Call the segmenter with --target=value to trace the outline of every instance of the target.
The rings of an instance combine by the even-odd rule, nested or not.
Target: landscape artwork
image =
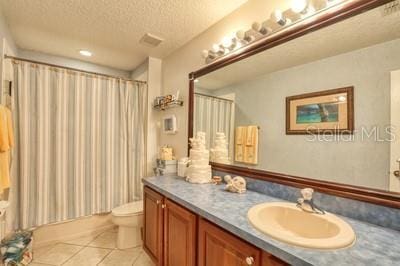
[[[312,123],[333,122],[338,122],[339,116],[338,103],[321,103],[319,104],[312,104],[297,106],[296,123],[306,123],[308,124]]]
[[[286,97],[286,134],[352,134],[354,129],[354,87],[346,87],[343,88],[321,91]]]

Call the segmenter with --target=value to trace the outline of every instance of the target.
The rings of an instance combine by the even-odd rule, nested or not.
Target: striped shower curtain
[[[110,211],[114,207],[141,198],[142,194],[141,178],[145,168],[145,153],[146,107],[147,89],[145,84],[98,76],[52,67],[18,61],[14,63],[14,76],[13,109],[16,143],[16,147],[13,155],[12,170],[13,182],[10,194],[16,211],[14,219],[8,223],[16,224],[18,228],[30,228],[42,225]]]
[[[233,146],[232,142],[233,140],[234,114],[233,110],[234,106],[234,102],[230,100],[226,100],[221,98],[211,97],[201,94],[195,94],[194,103],[194,134],[199,131],[202,131],[206,133],[206,145],[207,149],[214,146],[214,141],[216,136],[215,132],[224,132],[226,136],[230,151],[233,151]]]

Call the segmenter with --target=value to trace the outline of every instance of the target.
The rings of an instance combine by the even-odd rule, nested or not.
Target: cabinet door
[[[160,194],[154,191],[147,187],[145,187],[144,190],[144,241],[143,247],[146,252],[156,264],[156,265],[161,266],[163,265],[163,255],[162,251],[163,243],[163,211],[162,207],[164,197]]]
[[[283,266],[290,265],[285,262],[274,256],[266,252],[262,252],[262,266]]]
[[[256,266],[261,266],[261,251],[257,248],[249,244],[218,227],[203,219],[200,219],[199,224],[199,243],[198,266],[245,266],[249,265]]]
[[[196,262],[196,215],[166,198],[164,213],[164,266],[195,266]]]

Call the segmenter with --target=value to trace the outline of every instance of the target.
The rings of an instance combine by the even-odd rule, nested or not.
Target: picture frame
[[[353,134],[354,130],[354,87],[352,86],[334,89],[310,93],[286,97],[286,135],[297,134],[305,135],[310,134],[328,134],[332,135],[339,134]]]

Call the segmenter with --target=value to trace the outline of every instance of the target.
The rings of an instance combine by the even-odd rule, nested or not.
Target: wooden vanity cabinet
[[[143,248],[157,266],[196,266],[196,246],[197,216],[184,208],[151,189],[145,186],[144,191],[144,231]]]
[[[164,225],[163,216],[164,210],[163,212],[164,197],[160,194],[145,186],[144,191],[143,203],[144,205],[144,218],[143,247],[146,252],[153,261],[157,266],[162,266],[163,252],[163,223]]]
[[[200,217],[181,206],[149,188],[145,186],[144,191],[144,221],[143,248],[157,266],[244,266],[248,265],[257,266],[282,266],[288,264],[237,237],[208,221]]]
[[[207,221],[200,218],[198,234],[199,232],[198,261],[198,266],[243,266],[248,265],[257,266],[261,266],[261,251],[257,248],[249,244]]]
[[[197,216],[184,208],[167,199],[165,200],[164,227],[164,266],[196,266],[196,245],[197,241],[196,237],[197,221]]]

